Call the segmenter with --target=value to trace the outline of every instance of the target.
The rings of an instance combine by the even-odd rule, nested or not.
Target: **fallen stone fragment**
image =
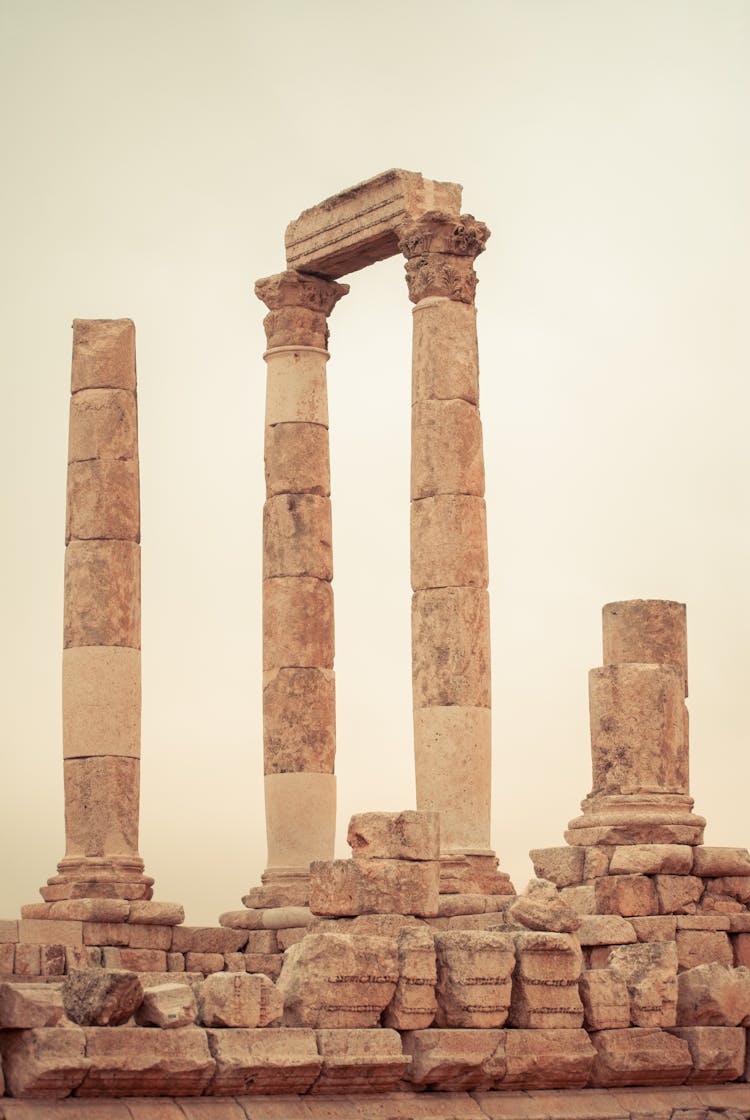
[[[407,1030],[402,1036],[403,1053],[412,1060],[405,1073],[405,1079],[417,1088],[432,1091],[450,1092],[493,1088],[505,1075],[505,1042],[508,1031],[496,1029],[444,1029]]]
[[[349,823],[347,839],[355,859],[386,859],[431,861],[439,858],[440,842],[439,813],[409,810],[398,812],[368,812],[353,815]]]
[[[506,1077],[495,1086],[499,1089],[532,1089],[581,1087],[587,1084],[595,1053],[586,1031],[582,1029],[518,1029],[506,1031]]]
[[[593,1033],[590,1037],[596,1056],[591,1070],[590,1085],[596,1087],[623,1085],[669,1085],[682,1084],[687,1078],[692,1068],[692,1060],[687,1042],[657,1028],[631,1028],[621,1030],[604,1030]]]
[[[133,1015],[142,1002],[143,992],[141,981],[135,973],[124,970],[102,968],[74,971],[67,976],[62,987],[62,996],[65,1013],[72,1021],[84,1026],[115,1026],[123,1023]]]
[[[178,1028],[194,1023],[197,1016],[197,1006],[195,996],[191,988],[185,984],[170,983],[145,988],[143,1001],[136,1014],[136,1021],[141,1026],[151,1026],[166,1029]]]
[[[724,964],[713,963],[700,965],[678,974],[677,1026],[727,1026],[750,1025],[750,969],[742,967],[732,968]]]
[[[518,901],[509,908],[509,915],[517,922],[531,930],[569,933],[578,929],[581,923],[581,917],[560,898],[533,897],[519,897]]]
[[[383,1015],[382,1025],[399,1030],[415,1030],[427,1028],[432,1024],[437,1010],[436,987],[437,979],[435,943],[433,935],[426,929],[405,927],[400,930],[397,936],[399,977],[394,994]]]
[[[310,1094],[379,1093],[397,1089],[410,1060],[403,1054],[400,1035],[395,1030],[381,1029],[375,1031],[363,1029],[322,1029],[316,1031],[317,1046],[322,1062],[321,1074],[310,1090]]]
[[[538,849],[532,849],[529,854],[533,864],[535,873],[539,878],[551,881],[559,888],[581,884],[585,878],[584,871],[584,861],[586,849],[582,847],[568,846]]]
[[[689,1046],[693,1068],[687,1079],[688,1083],[718,1083],[734,1081],[742,1077],[745,1063],[745,1031],[741,1028],[712,1026],[672,1027],[670,1033],[684,1040]]]
[[[617,947],[610,955],[609,968],[614,975],[625,982],[629,993],[631,1023],[637,1027],[670,1027],[676,1024],[677,992],[677,950],[673,943],[655,942]]]
[[[56,1026],[64,1016],[64,1012],[61,989],[58,985],[46,984],[2,983],[0,987],[0,1029],[48,1027]]]
[[[589,1031],[624,1028],[630,1026],[630,996],[625,981],[616,975],[608,968],[584,970],[579,981],[579,990],[584,1009],[584,1025]]]
[[[216,1071],[206,1091],[210,1096],[227,1096],[247,1094],[291,1094],[307,1092],[320,1073],[322,1061],[318,1053],[315,1033],[311,1030],[292,1028],[279,1028],[272,1030],[257,1029],[207,1030],[209,1049],[216,1063]]]
[[[291,1027],[364,1028],[376,1026],[384,1009],[392,999],[399,976],[397,943],[395,939],[353,934],[327,933],[312,933],[286,951],[278,986],[284,1001],[283,1025]]]
[[[100,1027],[85,1028],[87,1058],[90,1068],[76,1092],[79,1097],[166,1096],[198,1096],[203,1093],[214,1072],[215,1063],[209,1051],[205,1032],[196,1026],[186,1026],[178,1030],[147,1030],[141,1027],[122,1027],[116,1030]]]
[[[0,1032],[0,1048],[7,1090],[13,1097],[58,1099],[66,1097],[79,1086],[91,1064],[85,1053],[86,1041],[84,1032],[81,1028],[67,1026]]]
[[[207,977],[199,988],[198,1003],[200,1020],[205,1026],[216,1027],[253,1028],[264,1027],[280,1019],[283,1011],[283,997],[276,985],[266,975],[234,972],[217,972]]]
[[[511,978],[515,962],[513,935],[475,930],[462,931],[450,930],[435,933],[437,973],[437,1008],[435,1024],[442,1027],[489,1028],[503,1026],[507,1018],[511,994]]]

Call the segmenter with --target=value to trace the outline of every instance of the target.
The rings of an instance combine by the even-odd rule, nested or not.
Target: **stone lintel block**
[[[64,1016],[62,997],[59,987],[48,984],[16,983],[1,983],[0,988],[0,1029],[24,1029],[57,1026]]]
[[[506,1032],[506,1074],[504,1079],[496,1088],[504,1089],[578,1088],[587,1084],[595,1053],[588,1035],[584,1029],[553,1028],[549,1029],[514,1029]]]
[[[741,876],[750,876],[750,852],[746,849],[742,848],[707,846],[699,846],[694,849],[693,875],[705,877]]]
[[[589,676],[589,696],[594,793],[624,793],[657,792],[688,794],[688,757],[683,685],[679,671],[672,666],[644,664],[619,664],[591,670]]]
[[[481,850],[488,851],[490,846],[491,758],[491,712],[488,706],[473,707],[444,705],[440,706],[414,707],[414,737],[416,780],[416,801],[419,811],[438,812],[440,816],[440,840],[442,852]],[[446,689],[451,686],[446,678]]]
[[[538,849],[532,849],[529,854],[537,877],[551,881],[559,888],[581,884],[584,880],[584,860],[586,852],[586,848],[579,846],[566,846]]]
[[[71,398],[69,420],[68,463],[102,460],[138,460],[137,402],[134,392],[121,389],[91,389],[77,393]]]
[[[289,667],[315,667],[332,669],[334,657],[333,594],[329,582],[307,577],[283,578],[263,580],[263,667],[265,671]]]
[[[486,590],[466,587],[448,587],[414,592],[412,602],[413,692],[415,709],[436,706],[490,707],[490,659],[489,598]]]
[[[434,296],[421,300],[413,309],[412,390],[412,403],[430,400],[462,400],[478,406],[479,398],[476,306],[442,296]]]
[[[177,1030],[148,1029],[148,1045],[144,1045],[145,1028],[124,1026],[115,1030],[105,1027],[85,1027],[87,1057],[91,1060],[89,1070],[76,1094],[81,1097],[198,1096],[204,1092],[214,1072],[215,1063],[209,1051],[205,1031],[194,1025],[189,1025]]]
[[[638,939],[633,922],[614,914],[584,915],[580,926],[576,932],[576,936],[581,946],[614,945],[635,943]]]
[[[505,1074],[505,1044],[508,1031],[497,1029],[473,1029],[429,1028],[402,1032],[403,1054],[411,1059],[405,1075],[406,1080],[417,1088],[429,1091],[455,1093],[474,1089],[495,1087]]]
[[[67,857],[105,857],[109,855],[135,855],[138,845],[139,794],[140,763],[138,759],[110,756],[66,759],[64,764],[65,806]]]
[[[284,493],[268,499],[264,505],[263,520],[263,578],[306,576],[329,581],[333,578],[331,512],[330,499],[316,495]]]
[[[268,428],[283,423],[313,423],[327,428],[329,423],[326,372],[327,354],[321,346],[311,350],[298,342],[266,353],[267,370],[265,423]]]
[[[609,865],[609,874],[661,874],[685,876],[690,873],[693,861],[693,849],[690,845],[646,844],[644,845],[622,845],[614,848]]]
[[[82,922],[76,921],[40,919],[21,919],[19,923],[19,937],[21,943],[40,945],[58,944],[63,945],[81,945],[83,941]]]
[[[63,758],[75,758],[110,755],[140,758],[141,676],[141,651],[127,646],[74,646],[63,651]]]
[[[440,823],[438,813],[404,810],[399,812],[366,812],[353,815],[349,822],[347,840],[356,859],[438,860],[440,852]]]
[[[0,1048],[7,1092],[15,1098],[58,1099],[66,1097],[79,1086],[92,1062],[85,1056],[86,1042],[84,1031],[74,1026],[63,1026],[4,1032],[0,1032]]]
[[[115,540],[94,540],[90,541],[71,541],[66,548],[65,567],[64,646],[121,646],[140,648],[140,546],[135,542]]]
[[[742,1077],[745,1067],[746,1043],[746,1032],[741,1028],[709,1026],[695,1026],[691,1027],[672,1027],[670,1033],[686,1042],[689,1046],[693,1068],[687,1080],[688,1084],[693,1083],[718,1083],[734,1081]]]
[[[315,914],[337,916],[357,915],[367,913],[399,913],[420,916],[437,916],[440,866],[437,861],[378,860],[340,860],[312,862],[310,866],[310,908]]]
[[[112,539],[138,542],[140,538],[139,478],[137,460],[92,460],[69,463],[67,478],[66,541]]]
[[[265,462],[266,494],[268,498],[281,493],[312,494],[330,498],[330,462],[328,429],[322,425],[305,422],[295,423],[281,423],[266,429],[265,440]]]
[[[485,480],[481,418],[477,407],[464,400],[430,400],[414,403],[412,410],[411,480],[411,499],[415,500],[444,494],[484,496]]]
[[[311,1089],[311,1094],[377,1093],[396,1090],[410,1061],[402,1052],[401,1039],[397,1031],[386,1028],[375,1030],[357,1028],[349,1029],[324,1029],[316,1030],[317,1048],[323,1063],[320,1076]]]
[[[584,1009],[584,1025],[588,1031],[626,1028],[630,1026],[630,998],[626,982],[607,968],[585,970],[581,975],[579,983],[579,990]]]
[[[132,390],[136,389],[135,332],[134,323],[129,319],[103,320],[73,319],[73,349],[71,391],[75,393],[82,389],[99,388],[119,388]]]
[[[129,923],[136,924],[169,925],[174,926],[181,924],[184,920],[185,915],[183,906],[177,903],[146,900],[138,900],[130,902]]]
[[[186,952],[191,951],[215,953],[227,953],[236,952],[244,948],[247,943],[248,937],[248,931],[231,929],[220,926],[216,927],[197,927],[180,925],[173,928],[171,936],[171,947],[172,951]]]
[[[681,970],[692,969],[699,965],[717,963],[729,966],[734,964],[733,950],[729,936],[726,932],[715,930],[678,929],[676,933],[676,942],[679,966]]]
[[[484,499],[468,495],[441,494],[411,502],[411,581],[413,590],[454,586],[488,587],[488,563],[486,512]]]
[[[336,812],[336,778],[334,774],[302,772],[267,774],[264,779],[268,854],[268,869],[298,868],[305,874],[313,859],[331,859],[334,848]],[[267,905],[295,904],[296,898],[281,884],[277,901],[268,896]],[[301,905],[306,905],[308,897],[299,899]],[[306,885],[303,894],[307,895]]]
[[[692,1060],[687,1042],[663,1030],[656,1028],[632,1028],[598,1031],[589,1036],[596,1053],[591,1073],[590,1084],[595,1087],[606,1087],[624,1085],[678,1085],[685,1082],[692,1068]]]
[[[697,877],[686,874],[656,874],[654,879],[659,905],[660,912],[664,914],[692,914],[696,909],[696,905],[703,895],[704,887],[703,880]]]
[[[432,210],[442,210],[458,216],[461,204],[461,185],[425,179],[420,173],[391,169],[356,185],[304,211],[288,225],[285,235],[287,267],[336,279],[398,253],[398,228],[409,219],[415,219]]]
[[[596,911],[603,914],[619,914],[624,917],[643,915],[651,915],[659,913],[659,904],[653,880],[647,876],[636,874],[608,876],[595,880],[594,887]]]
[[[284,668],[264,674],[263,692],[264,774],[306,771],[333,773],[336,741],[335,702],[335,678],[332,670],[313,668]]]
[[[273,1030],[255,1029],[210,1029],[206,1031],[209,1047],[216,1064],[215,1074],[206,1091],[207,1096],[228,1096],[250,1094],[301,1094],[307,1092],[320,1073],[322,1061],[318,1053],[315,1031],[303,1028],[279,1028]],[[279,1114],[278,1120],[290,1114],[288,1103]],[[267,1109],[264,1105],[262,1112],[265,1118]]]
[[[678,670],[684,683],[684,693],[687,697],[687,641],[685,604],[666,600],[631,600],[606,604],[602,609],[603,631],[603,660],[605,665],[627,663],[643,663],[673,665]]]

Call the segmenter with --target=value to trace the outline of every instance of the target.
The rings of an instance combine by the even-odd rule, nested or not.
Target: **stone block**
[[[119,646],[140,647],[140,546],[132,541],[109,540],[71,541],[66,548],[65,571],[64,647],[85,646]]]
[[[291,945],[299,943],[307,933],[306,927],[299,927],[298,928],[280,929],[277,934],[279,950],[280,953],[285,952]]]
[[[724,913],[713,912],[709,913],[699,913],[676,916],[674,920],[676,929],[720,931],[730,931],[732,927],[732,915]]]
[[[138,759],[114,756],[66,759],[63,764],[65,789],[67,856],[91,856],[102,857],[114,852],[136,852],[138,843],[138,827],[140,763]],[[82,942],[82,931],[79,931],[78,944]],[[55,941],[63,941],[56,934]]]
[[[658,898],[653,880],[647,876],[636,874],[608,876],[597,879],[594,885],[594,890],[596,909],[599,913],[610,914],[619,914],[624,917],[655,914],[659,912]]]
[[[225,963],[223,954],[195,951],[190,951],[184,954],[185,966],[186,970],[201,973],[206,976],[211,974],[223,972]]]
[[[152,949],[166,951],[171,949],[173,932],[174,927],[155,925],[151,926],[142,925],[130,927],[129,947],[133,949]]]
[[[57,1026],[64,1015],[62,996],[59,986],[49,984],[1,983],[0,988],[0,1029],[24,1029]]]
[[[414,404],[412,410],[411,475],[411,497],[412,501],[442,494],[484,496],[485,478],[482,439],[482,426],[478,408],[464,400],[423,400]]]
[[[223,972],[208,976],[201,986],[198,999],[200,1020],[206,1027],[239,1027],[248,1028],[265,1027],[281,1018],[283,1009],[282,993],[265,975]]]
[[[166,952],[158,949],[128,947],[120,950],[121,967],[130,970],[140,972],[166,972],[167,966]]]
[[[66,541],[111,539],[140,541],[140,517],[138,461],[134,459],[117,460],[103,459],[71,462],[67,467]]]
[[[169,973],[184,973],[185,969],[185,955],[181,953],[168,952],[167,955],[167,969]]]
[[[177,1030],[161,1030],[138,1027],[121,1027],[116,1030],[100,1027],[86,1027],[86,1052],[91,1065],[77,1092],[79,1097],[176,1096],[198,1096],[204,1092],[214,1073],[215,1063],[209,1051],[205,1032],[198,1027],[189,1025]]]
[[[258,930],[248,932],[245,948],[248,954],[262,953],[269,954],[273,954],[279,951],[276,932],[272,930]]]
[[[236,911],[228,911],[221,914],[219,918],[219,925],[226,928],[242,930],[254,930],[263,928],[263,917],[264,911],[260,909],[244,909]]]
[[[552,893],[544,894],[538,892],[528,896],[526,891],[509,909],[507,914],[511,920],[530,930],[569,933],[579,929],[582,918],[555,893],[555,888],[551,887]]]
[[[586,849],[582,847],[571,846],[533,849],[529,853],[535,873],[538,877],[552,882],[559,888],[582,884],[584,877],[584,860]]]
[[[590,1085],[605,1087],[624,1085],[678,1085],[684,1083],[692,1068],[692,1060],[687,1042],[665,1031],[654,1028],[632,1028],[621,1030],[601,1030],[589,1036],[597,1054],[591,1072]]]
[[[486,913],[486,896],[479,894],[460,894],[442,894],[439,899],[439,917],[467,916],[471,915],[482,914]]]
[[[636,916],[631,918],[630,922],[637,935],[639,941],[643,942],[666,941],[674,941],[676,936],[677,920],[675,916],[664,915],[666,916]]]
[[[137,415],[136,397],[133,392],[120,389],[92,389],[76,393],[70,400],[68,462],[113,461],[136,461],[138,456]]]
[[[439,812],[441,846],[443,853],[490,846],[491,728],[491,713],[489,707],[445,706],[418,707],[414,709],[414,739],[417,804],[421,810]],[[460,893],[475,889],[475,884],[456,884]],[[430,674],[426,664],[424,670],[425,678]]]
[[[248,931],[228,929],[220,926],[210,927],[179,926],[174,928],[172,935],[172,951],[186,952],[191,951],[210,953],[222,953],[235,952],[244,948],[248,939]]]
[[[282,423],[265,429],[265,473],[267,498],[286,493],[318,495],[322,497],[330,497],[330,466],[328,429],[319,424],[307,423]]]
[[[47,977],[64,976],[66,971],[66,946],[62,945],[43,945],[41,948],[40,957],[41,975]]]
[[[582,953],[576,938],[567,934],[523,931],[513,935],[517,962],[514,978],[543,984],[551,982],[577,983],[581,974],[583,962]]]
[[[441,494],[411,502],[411,582],[414,590],[455,586],[487,587],[489,575],[488,567],[486,512],[484,498],[466,495]]]
[[[750,969],[750,933],[741,933],[733,936],[733,946],[734,960],[733,962],[736,967],[746,967]]]
[[[102,961],[102,955],[101,950],[97,947],[84,945],[82,946],[66,946],[66,972],[69,973],[75,970],[82,970],[101,967]]]
[[[440,853],[440,822],[438,813],[405,810],[398,812],[379,812],[359,813],[352,816],[349,823],[347,841],[356,859],[379,859],[429,861],[438,860]]]
[[[718,899],[734,899],[744,907],[750,906],[750,877],[743,875],[738,876],[726,876],[707,879],[706,884],[706,892],[708,896],[713,896]]]
[[[73,394],[83,389],[108,387],[134,390],[136,386],[135,341],[135,327],[131,319],[101,320],[73,319],[73,348],[71,390]]]
[[[55,919],[82,921],[86,925],[90,923],[113,923],[124,924],[128,919],[130,903],[124,898],[91,897],[93,898],[71,898],[46,904],[49,908],[48,918]]]
[[[123,922],[114,922],[110,923],[100,922],[83,922],[83,945],[119,947],[128,945],[130,941],[131,929],[130,924]]]
[[[39,976],[41,972],[41,948],[39,944],[17,943],[15,948],[13,972],[20,976]]]
[[[694,849],[693,874],[701,877],[750,876],[750,852],[745,848],[718,847],[701,845]]]
[[[329,581],[333,578],[331,511],[330,499],[312,494],[283,493],[270,498],[265,502],[263,514],[263,579],[306,576]]]
[[[680,973],[678,980],[677,1025],[682,1026],[722,1026],[735,1027],[741,1025],[750,1026],[750,969],[732,968],[725,964],[716,962],[700,965]]]
[[[609,874],[647,874],[687,876],[691,871],[693,859],[693,848],[688,845],[664,844],[640,844],[636,845],[624,845],[615,847],[609,863]]]
[[[497,1088],[505,1090],[520,1089],[529,1090],[551,1088],[576,1088],[587,1084],[595,1053],[587,1034],[583,1029],[519,1029],[506,1031],[506,1076]]]
[[[216,1072],[205,1093],[210,1096],[223,1096],[251,1094],[294,1094],[307,1092],[320,1073],[322,1063],[317,1049],[315,1033],[311,1030],[290,1028],[278,1028],[272,1031],[259,1029],[206,1030],[209,1047],[216,1064]]]
[[[85,1036],[83,1030],[70,1026],[38,1028],[0,1033],[0,1049],[7,1093],[16,1098],[60,1099],[66,1097],[80,1085],[92,1061],[85,1056]]]
[[[677,990],[677,950],[673,943],[655,942],[617,947],[609,957],[609,970],[626,984],[629,993],[631,1021],[635,1027],[672,1027],[676,1022]]]
[[[448,587],[415,592],[412,601],[413,692],[415,709],[435,706],[490,707],[489,601],[487,591],[478,588]]]
[[[62,1000],[66,1015],[74,1022],[83,1026],[116,1026],[127,1021],[136,1011],[143,999],[143,988],[139,977],[132,972],[104,968],[76,971],[69,974],[62,985]]]
[[[333,592],[328,582],[306,577],[292,578],[287,577],[263,581],[263,666],[265,671],[288,667],[304,668],[313,667],[332,669],[334,653],[333,614]]]
[[[329,420],[327,394],[326,364],[328,355],[322,351],[324,346],[313,343],[304,343],[298,338],[291,344],[277,343],[284,348],[266,354],[267,370],[265,416],[266,427],[271,427],[284,423],[310,423],[328,427]],[[315,350],[307,349],[308,345],[318,346]],[[298,323],[300,311],[304,314],[303,309],[297,309]],[[268,316],[264,324],[268,325]]]
[[[582,972],[579,984],[579,990],[584,1010],[584,1025],[588,1031],[626,1028],[630,1026],[630,997],[626,983],[608,968],[586,970]]]
[[[321,1074],[310,1090],[311,1094],[377,1093],[396,1090],[409,1063],[402,1051],[400,1035],[394,1030],[383,1028],[376,1031],[364,1029],[320,1029],[316,1031],[318,1051],[322,1060]]]
[[[508,1024],[518,1028],[564,1028],[575,1029],[583,1026],[584,1010],[579,994],[578,982],[582,967],[582,952],[575,939],[563,934],[537,932],[515,934],[516,962]]]
[[[310,863],[310,907],[314,914],[338,916],[355,915],[366,913],[400,913],[421,916],[436,915],[438,909],[439,865],[437,861],[377,860],[349,860],[317,861]]]
[[[333,773],[335,753],[335,678],[332,670],[313,668],[284,668],[265,674],[263,689],[264,768],[265,774],[304,771]]]
[[[0,944],[0,976],[5,975],[12,975],[14,971],[14,960],[16,944],[11,942],[11,943]]]
[[[0,920],[0,943],[6,944],[18,942],[19,938],[18,924],[18,920]]]
[[[582,916],[597,914],[595,891],[594,885],[579,885],[560,889],[560,898],[577,913]]]
[[[704,887],[703,880],[687,874],[675,875],[658,874],[653,878],[659,903],[660,912],[664,914],[689,914],[695,912],[696,906],[703,893]]]
[[[184,908],[179,904],[168,902],[161,902],[150,900],[139,900],[130,902],[129,923],[134,924],[148,924],[176,926],[184,921]]]
[[[398,956],[398,980],[392,999],[383,1014],[383,1026],[400,1030],[420,1030],[430,1027],[435,1017],[437,1008],[436,989],[437,978],[435,945],[433,935],[425,928],[403,927],[397,934]]]
[[[277,980],[280,975],[283,961],[281,955],[277,953],[272,954],[254,953],[246,952],[244,956],[246,972],[255,973],[261,973],[273,980]]]
[[[87,757],[97,755],[117,755],[140,758],[141,660],[140,650],[122,646],[76,646],[63,651],[63,753],[65,758]]]
[[[421,301],[413,308],[412,389],[412,402],[435,400],[462,400],[477,406],[479,400],[476,310],[473,305],[443,297],[433,297]]]
[[[633,923],[617,915],[604,914],[602,915],[587,915],[582,917],[580,925],[576,932],[577,939],[582,946],[608,945],[627,944],[636,942],[638,938]]]
[[[277,885],[269,884],[260,888],[257,896],[253,891],[243,898],[244,905],[278,907],[286,905],[306,906],[310,901],[310,886],[306,874],[311,861],[328,859],[333,855],[336,812],[336,778],[334,774],[309,772],[277,773],[264,775],[268,868],[299,868],[300,880],[282,878]],[[305,829],[299,827],[299,821],[305,821]]]
[[[82,945],[82,922],[76,921],[33,919],[21,919],[19,923],[19,931],[20,941],[29,945],[51,944],[74,945]]]
[[[290,932],[292,930],[300,929],[304,930],[313,919],[313,915],[309,908],[301,906],[286,906],[266,909],[262,916],[262,928],[269,930]]]
[[[689,1046],[693,1069],[687,1079],[688,1083],[717,1083],[734,1081],[742,1077],[745,1068],[746,1032],[741,1028],[714,1026],[673,1027],[670,1033],[684,1040]]]
[[[197,1016],[197,1006],[195,996],[191,988],[184,984],[173,983],[144,988],[143,1000],[135,1015],[138,1025],[146,1027],[158,1027],[162,1029],[172,1029],[179,1028],[195,1023]]]
[[[455,1092],[492,1087],[505,1076],[505,1040],[508,1032],[496,1029],[442,1029],[408,1030],[402,1035],[403,1053],[412,1060],[405,1073],[406,1080],[420,1090],[443,1092]]]
[[[451,930],[436,932],[434,936],[436,953],[437,979],[436,993],[437,1001],[435,1024],[439,1027],[490,1028],[503,1026],[506,1021],[511,998],[511,979],[515,962],[514,943],[511,935],[474,930],[466,931]]]
[[[681,970],[691,969],[702,964],[710,964],[714,962],[730,966],[734,963],[733,951],[728,934],[721,931],[678,929],[676,933],[676,942],[679,966]]]
[[[678,669],[684,682],[684,692],[687,696],[687,656],[686,613],[685,604],[663,600],[632,600],[606,604],[602,611],[603,635],[603,659],[605,665],[631,662],[670,665]]]
[[[396,939],[362,935],[349,935],[334,933],[312,933],[286,951],[278,984],[284,1003],[283,1025],[293,1027],[369,1028],[377,1025],[381,1014],[391,1001],[400,974]]]

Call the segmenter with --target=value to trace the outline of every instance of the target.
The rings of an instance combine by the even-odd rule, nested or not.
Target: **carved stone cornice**
[[[405,267],[410,300],[415,303],[430,296],[441,296],[465,303],[473,303],[477,280],[473,265],[475,257],[483,251],[490,232],[487,226],[470,215],[454,216],[441,211],[430,211],[418,219],[404,223],[399,232],[399,248],[408,260]]]
[[[272,312],[284,308],[304,308],[328,316],[339,299],[349,292],[349,285],[292,270],[288,270],[259,280],[255,283],[255,294]]]

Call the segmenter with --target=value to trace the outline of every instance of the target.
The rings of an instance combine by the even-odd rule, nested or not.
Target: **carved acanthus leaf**
[[[287,307],[306,308],[328,316],[339,299],[348,293],[349,285],[292,270],[287,271],[256,281],[255,294],[272,311]]]
[[[263,320],[267,341],[268,349],[280,346],[313,346],[326,349],[329,334],[327,319],[325,313],[307,308],[291,306],[279,308],[268,313]]]
[[[477,280],[473,265],[473,258],[439,253],[431,253],[408,259],[405,268],[410,300],[415,303],[430,296],[443,296],[459,302],[473,303]]]
[[[409,259],[429,253],[439,253],[474,258],[483,251],[490,232],[486,224],[467,214],[459,217],[440,211],[428,211],[419,218],[404,223],[399,230],[399,250]]]

